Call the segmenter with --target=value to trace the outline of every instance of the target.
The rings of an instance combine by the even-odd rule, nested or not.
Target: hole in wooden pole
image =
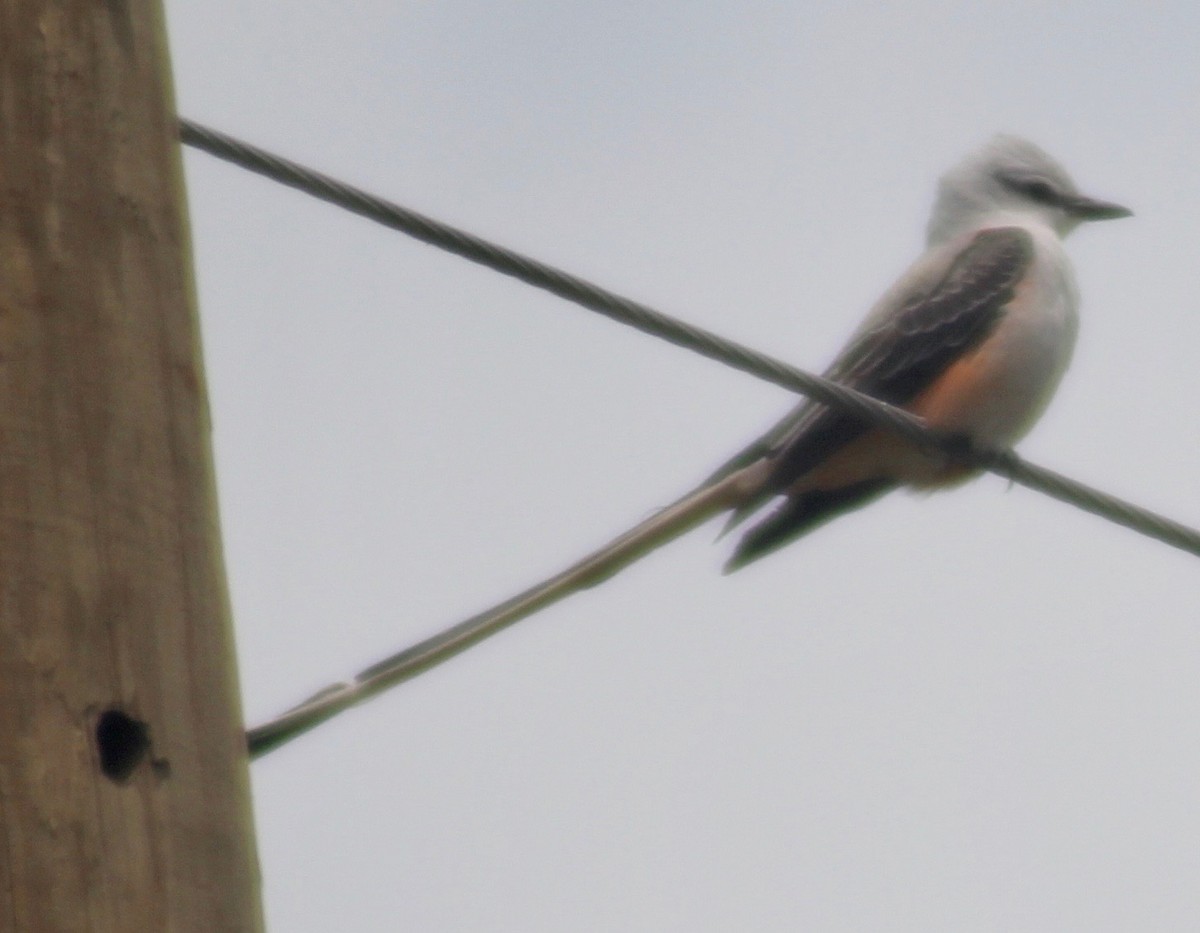
[[[95,731],[101,769],[104,775],[115,782],[126,781],[150,749],[149,732],[147,725],[118,710],[110,709],[99,715]]]

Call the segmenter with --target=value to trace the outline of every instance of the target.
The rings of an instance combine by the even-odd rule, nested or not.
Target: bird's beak
[[[1088,221],[1116,219],[1132,216],[1133,212],[1129,209],[1116,203],[1091,198],[1080,195],[1072,197],[1063,205],[1068,213],[1081,221]]]

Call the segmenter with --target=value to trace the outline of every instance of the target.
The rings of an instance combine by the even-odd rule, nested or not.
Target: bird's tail
[[[536,611],[573,593],[599,584],[653,551],[667,544],[722,512],[736,507],[743,498],[748,479],[748,470],[742,470],[709,484],[694,489],[595,551],[578,560],[566,569],[510,599],[504,605],[531,605],[530,611]]]
[[[735,507],[758,479],[756,464],[698,487],[617,538],[552,577],[495,606],[438,633],[375,664],[358,674],[352,681],[331,687],[247,734],[248,747],[252,756],[259,755],[305,732],[343,710],[439,664],[522,619],[581,590],[596,585],[652,551],[664,545],[725,510]]]
[[[522,619],[582,590],[597,585],[649,553],[665,545],[720,513],[737,505],[757,480],[757,465],[752,465],[714,482],[698,487],[602,547],[574,563],[566,569],[495,606],[402,652],[406,676],[435,665]],[[360,679],[377,673],[386,676],[397,668],[398,655],[361,674]]]

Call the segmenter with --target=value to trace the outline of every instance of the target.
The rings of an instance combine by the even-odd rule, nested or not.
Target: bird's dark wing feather
[[[917,396],[956,360],[983,341],[1001,319],[1035,253],[1031,235],[1023,228],[1005,227],[981,231],[960,248],[916,266],[886,297],[866,328],[855,337],[827,372],[826,377],[901,407]],[[731,528],[839,449],[866,431],[867,424],[820,403],[804,402],[777,426],[721,468],[715,479],[765,457],[772,462],[770,475],[758,495],[739,506],[731,520]],[[885,478],[848,491],[853,495],[803,494],[782,506],[747,533],[738,546],[730,567],[738,567],[788,542],[831,517],[885,492],[895,484]]]
[[[768,517],[755,525],[742,537],[725,567],[726,573],[731,572],[785,545],[844,513],[859,508],[893,490],[897,484],[891,479],[881,478],[830,490],[813,489],[784,499]]]
[[[901,406],[924,391],[950,364],[979,343],[994,329],[1033,257],[1032,237],[1023,227],[1006,227],[981,230],[960,249],[937,259],[932,267],[922,264],[912,269],[883,301],[886,306],[871,317],[876,323],[857,334],[824,376],[887,402]],[[865,423],[822,404],[805,400],[772,429],[712,474],[715,480],[765,456],[776,460],[772,490],[783,489],[838,448],[866,431]]]

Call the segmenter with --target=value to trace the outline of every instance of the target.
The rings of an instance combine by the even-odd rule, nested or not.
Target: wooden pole
[[[190,270],[179,151],[161,9],[151,0],[0,0],[0,930],[21,933],[262,930],[245,752],[215,505],[207,407]]]

